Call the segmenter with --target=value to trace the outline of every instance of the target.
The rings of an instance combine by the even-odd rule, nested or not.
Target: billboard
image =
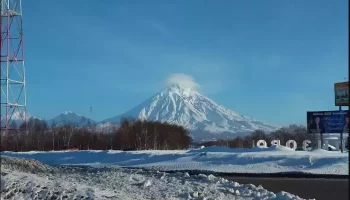
[[[334,84],[335,100],[335,106],[349,106],[349,93],[348,95],[349,90],[348,86],[348,82],[339,82],[341,83],[336,83]]]
[[[349,131],[349,117],[348,112],[350,111],[318,111],[316,112],[307,112],[307,129],[308,133],[348,133]]]

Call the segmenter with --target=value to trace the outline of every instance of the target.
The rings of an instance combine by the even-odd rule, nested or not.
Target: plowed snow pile
[[[232,200],[247,199],[302,199],[298,197],[285,192],[275,193],[267,191],[260,186],[256,187],[253,185],[243,185],[210,175],[208,176],[202,174],[197,176],[191,176],[186,173],[179,173],[169,174],[161,172],[149,172],[141,170],[122,169],[118,168],[107,169],[103,169],[75,167],[50,167],[39,162],[38,161],[1,156],[1,199],[104,199],[124,199],[122,200],[149,199],[211,199],[228,199]]]

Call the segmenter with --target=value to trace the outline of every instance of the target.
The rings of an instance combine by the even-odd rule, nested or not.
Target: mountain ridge
[[[145,119],[153,121],[158,121],[171,123],[183,126],[189,130],[191,137],[197,140],[218,139],[225,139],[248,135],[253,131],[259,129],[268,132],[273,131],[280,127],[265,123],[241,114],[218,104],[209,98],[199,93],[198,91],[175,84],[165,88],[136,106],[121,114],[101,121],[96,121],[71,111],[65,111],[52,119],[46,120],[49,126],[74,125],[78,127],[90,126],[96,128],[96,130],[107,130],[111,131],[120,124],[121,118]]]
[[[49,126],[56,125],[54,126],[69,125],[74,125],[78,127],[88,126],[91,125],[95,125],[97,124],[96,121],[71,111],[65,111],[53,118],[48,120],[46,120]]]

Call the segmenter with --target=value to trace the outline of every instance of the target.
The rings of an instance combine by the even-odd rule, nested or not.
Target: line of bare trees
[[[2,133],[0,151],[39,151],[62,150],[69,148],[77,148],[81,150],[107,150],[111,149],[115,150],[126,149],[134,150],[155,149],[182,149],[187,148],[190,144],[191,139],[187,130],[180,126],[159,122],[124,119],[123,118],[120,128],[108,133],[104,133],[92,127],[77,127],[72,125],[68,125],[60,127],[56,127],[54,123],[50,128],[46,121],[37,119],[30,119],[27,124],[28,130],[25,132],[11,131],[7,134]]]
[[[189,133],[186,129],[181,126],[170,124],[165,122],[151,121],[143,121],[139,120],[133,121],[134,120],[123,119],[120,126],[117,131],[116,137],[117,147],[123,149],[134,149],[138,150],[151,149],[157,150],[172,149],[184,149],[189,147],[191,140]]]
[[[289,125],[289,126],[281,128],[273,132],[268,134],[263,131],[259,130],[254,131],[253,133],[248,136],[244,137],[238,137],[234,139],[230,140],[222,140],[205,142],[200,145],[207,146],[223,146],[233,148],[250,148],[253,146],[253,142],[255,143],[260,140],[265,140],[269,146],[272,140],[279,140],[283,146],[288,140],[296,140],[297,144],[301,144],[305,140],[309,140],[312,142],[310,146],[316,145],[317,137],[313,134],[308,134],[305,126],[293,125]]]
[[[175,149],[185,149],[189,147],[191,142],[191,138],[188,131],[182,127],[164,122],[140,120],[123,119],[119,127],[113,131],[109,131],[105,133],[92,127],[79,127],[71,125],[60,127],[53,125],[49,126],[44,120],[34,119],[28,120],[28,132],[22,132],[13,131],[6,135],[1,133],[1,142],[0,151],[39,151],[62,150],[73,147],[82,150],[139,150],[152,149],[156,150]],[[253,142],[263,139],[269,144],[274,140],[279,139],[283,145],[289,140],[295,140],[299,145],[306,139],[311,140],[312,145],[316,145],[316,135],[308,134],[305,126],[291,125],[290,126],[281,128],[269,134],[259,130],[255,131],[250,135],[245,137],[240,137],[230,140],[211,141],[200,144],[206,146],[224,146],[234,148],[252,148]]]

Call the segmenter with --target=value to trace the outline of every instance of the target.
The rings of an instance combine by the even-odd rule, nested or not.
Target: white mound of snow
[[[281,145],[271,145],[273,146],[269,147],[268,146],[269,150],[276,151],[296,151],[292,149]]]
[[[23,159],[13,158],[12,160],[6,159],[2,162],[1,169],[1,199],[102,199],[121,199],[125,200],[146,199],[166,199],[181,200],[194,198],[205,199],[216,199],[227,200],[231,199],[242,200],[262,199],[297,200],[301,198],[283,191],[276,193],[271,192],[252,185],[243,185],[210,175],[189,176],[183,173],[166,174],[159,172],[149,172],[141,170],[137,170],[114,168],[103,170],[77,168],[73,167],[65,168],[59,168],[55,167],[54,173],[39,173],[23,171],[23,168],[17,168],[12,165],[30,166],[27,161]]]
[[[17,158],[6,156],[1,156],[1,166],[4,167],[9,168],[13,170],[19,170],[27,172],[46,172],[51,170],[51,169],[48,165],[41,163],[38,161],[33,159],[29,159]]]

